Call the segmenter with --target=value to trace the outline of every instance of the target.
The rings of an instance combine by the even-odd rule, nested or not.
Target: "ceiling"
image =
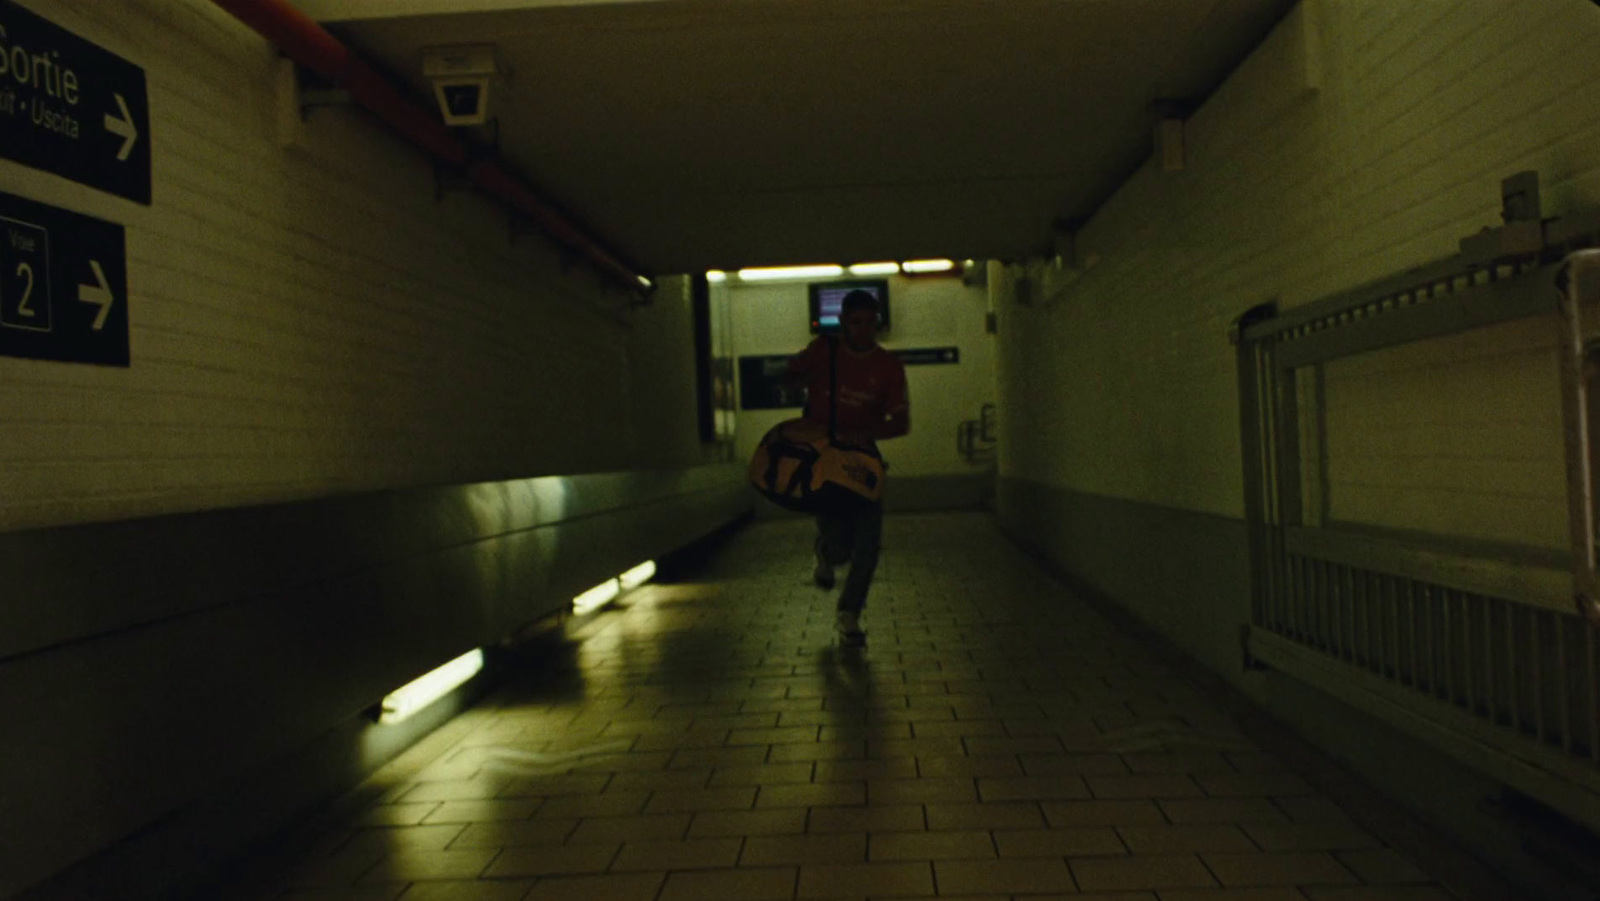
[[[1203,101],[1288,10],[1291,0],[481,0],[295,0],[299,6],[373,63],[411,84],[419,101],[432,103],[420,66],[423,47],[492,42],[512,77],[491,95],[503,160],[623,258],[652,274],[773,265],[925,258],[1014,258],[1049,247],[1054,222],[1086,219],[1149,155],[1160,100]]]

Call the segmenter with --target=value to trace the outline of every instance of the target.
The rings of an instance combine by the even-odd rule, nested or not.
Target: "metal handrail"
[[[1600,558],[1596,545],[1595,453],[1597,420],[1593,382],[1600,373],[1600,338],[1589,333],[1600,330],[1600,316],[1586,322],[1585,309],[1600,306],[1600,250],[1585,250],[1571,254],[1561,267],[1558,285],[1561,289],[1562,356],[1561,377],[1563,400],[1574,604],[1582,617],[1600,627]]]

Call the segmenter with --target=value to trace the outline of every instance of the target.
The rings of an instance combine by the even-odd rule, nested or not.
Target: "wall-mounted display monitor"
[[[810,327],[812,333],[822,333],[836,331],[840,328],[840,313],[844,296],[855,290],[865,290],[873,294],[878,302],[880,331],[888,329],[890,321],[889,293],[887,279],[819,282],[808,284]]]

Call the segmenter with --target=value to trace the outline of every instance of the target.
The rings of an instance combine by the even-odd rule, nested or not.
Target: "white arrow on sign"
[[[118,161],[126,161],[139,134],[125,100],[121,93],[114,93],[114,97],[120,109],[121,118],[116,118],[110,112],[104,115],[104,127],[113,134],[124,138],[124,142],[117,155]]]
[[[78,301],[98,305],[99,309],[92,327],[94,331],[101,331],[115,299],[99,262],[92,259],[89,261],[98,285],[79,284]]]

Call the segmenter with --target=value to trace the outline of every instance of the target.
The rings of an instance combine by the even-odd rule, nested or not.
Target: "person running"
[[[821,335],[788,362],[787,379],[791,384],[804,384],[808,390],[804,418],[827,427],[832,406],[836,417],[834,425],[838,445],[862,448],[876,454],[878,441],[907,435],[910,429],[910,408],[905,369],[898,357],[878,344],[879,316],[876,296],[864,290],[854,290],[843,297],[838,335]],[[866,640],[859,621],[879,558],[882,528],[882,503],[865,503],[848,511],[818,514],[813,581],[820,589],[831,590],[835,583],[834,568],[849,562],[850,570],[836,605],[836,626],[841,644],[860,647]],[[836,368],[837,406],[831,405],[830,391],[835,383]]]

